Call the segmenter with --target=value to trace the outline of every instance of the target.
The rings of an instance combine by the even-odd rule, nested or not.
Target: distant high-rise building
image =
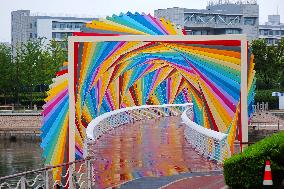
[[[46,41],[51,41],[49,40],[54,39],[57,41],[62,41],[65,36],[70,36],[74,32],[79,32],[81,28],[86,24],[84,23],[90,22],[96,18],[89,18],[67,17],[63,17],[43,16],[31,15],[30,10],[18,10],[11,12],[11,43],[13,47],[20,43],[21,43],[41,37],[46,38]]]
[[[249,41],[258,38],[259,16],[259,5],[254,1],[244,1],[246,2],[238,1],[234,2],[229,0],[220,0],[216,2],[211,1],[205,9],[192,9],[173,7],[175,8],[161,9],[155,10],[155,17],[159,18],[163,17],[168,20],[185,28],[187,35],[208,35],[231,34],[247,34]]]
[[[268,23],[267,21],[264,25],[260,25],[259,28],[259,38],[263,39],[267,40],[266,41],[269,45],[273,45],[277,44],[280,39],[283,38],[284,38],[284,23],[281,23],[280,20],[280,15],[269,15],[268,18]]]

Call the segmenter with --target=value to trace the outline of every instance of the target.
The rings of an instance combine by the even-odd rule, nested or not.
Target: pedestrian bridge
[[[182,28],[162,19],[157,19],[148,14],[127,13],[92,21],[86,25],[89,33],[74,33],[68,40],[68,62],[61,67],[51,86],[43,112],[42,141],[43,155],[46,165],[53,165],[37,172],[41,173],[37,178],[45,177],[43,187],[48,188],[54,186],[68,188],[99,188],[120,185],[124,182],[137,184],[138,180],[145,184],[148,176],[160,177],[150,182],[159,188],[168,184],[162,181],[170,181],[164,177],[191,172],[196,169],[208,171],[228,157],[233,150],[234,141],[247,142],[248,121],[251,116],[255,85],[253,57],[248,49],[246,35],[188,36]],[[27,174],[20,174],[21,178],[18,185],[26,185]]]
[[[84,153],[92,157],[96,157],[97,161],[92,164],[93,170],[93,184],[99,188],[105,188],[113,186],[118,186],[126,182],[130,185],[131,181],[147,177],[161,177],[170,176],[192,172],[197,173],[220,170],[222,161],[230,156],[230,152],[226,134],[220,133],[203,127],[198,125],[191,120],[193,116],[192,104],[179,104],[169,105],[148,105],[137,107],[126,108],[110,112],[98,117],[90,123],[87,129],[88,142]],[[140,182],[141,188],[148,188],[161,179],[157,178],[148,182]],[[172,177],[168,177],[165,181],[157,185],[157,188],[162,187]]]
[[[85,159],[61,165],[14,175],[1,179],[1,188],[19,188],[40,187],[49,188],[53,187],[74,188],[106,188],[110,187],[133,188],[157,188],[174,185],[178,181],[198,176],[211,175],[213,179],[220,174],[222,161],[230,156],[230,152],[226,134],[221,133],[202,127],[190,120],[193,118],[192,103],[186,104],[148,105],[126,108],[117,110],[103,114],[92,121],[87,128],[87,140],[85,140],[84,154]],[[67,170],[59,177],[65,179],[52,180],[51,176],[60,169]],[[210,179],[210,177],[203,177],[208,180],[208,184],[220,186],[220,180]],[[194,186],[202,186],[200,184],[205,184],[193,180],[188,182]],[[9,180],[13,180],[12,184]]]

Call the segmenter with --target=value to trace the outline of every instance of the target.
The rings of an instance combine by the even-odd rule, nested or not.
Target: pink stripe
[[[161,69],[157,70],[157,71],[154,76],[151,86],[151,90],[153,90],[153,87],[157,79],[157,78],[159,75],[161,71]]]
[[[165,33],[165,34],[169,34],[169,32],[167,30],[160,21],[160,20],[153,17],[149,14],[148,16],[162,29]]]
[[[106,94],[106,98],[108,103],[111,108],[111,110],[114,110],[114,106],[112,102],[111,97],[109,90],[108,90]]]
[[[225,107],[227,111],[228,111],[230,115],[233,116],[235,111],[236,111],[236,107],[233,105],[231,101],[229,101],[227,97],[220,92],[218,88],[217,88],[205,77],[204,77],[202,73],[198,70],[189,62],[190,65],[200,76],[208,85],[212,90],[213,88],[213,92],[215,95],[223,105],[227,105]],[[229,111],[230,110],[226,107],[229,107],[231,111]]]
[[[186,102],[190,102],[188,96],[188,91],[185,90],[187,89],[183,89],[183,96]]]
[[[68,99],[68,92],[65,96],[64,94],[63,97],[59,102],[58,100],[58,104],[57,102],[54,107],[49,110],[49,113],[44,115],[43,118],[42,123],[44,123],[48,120],[49,120],[51,116],[52,116],[59,106],[61,106],[62,103],[64,103],[64,100]]]
[[[114,52],[115,52],[125,44],[127,42],[119,42],[118,45],[117,43],[115,47],[112,51],[111,50],[109,54],[103,61],[107,60],[110,56],[112,56]]]
[[[169,104],[171,89],[170,91],[171,87],[171,78],[168,78],[167,83],[167,91],[168,95],[167,93],[168,98],[168,102]]]
[[[58,103],[67,93],[68,92],[68,88],[65,89],[65,90],[61,92],[53,98],[53,100],[48,102],[45,106],[45,107],[42,113],[43,116],[46,116]]]
[[[89,93],[91,89],[91,87],[93,84],[95,78],[101,68],[101,67],[100,65],[92,75],[91,79],[91,83],[90,81],[91,85],[89,86],[88,93]]]

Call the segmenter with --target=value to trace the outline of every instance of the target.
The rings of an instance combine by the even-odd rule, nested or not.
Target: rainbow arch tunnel
[[[215,40],[202,40],[202,35],[199,40],[162,41],[164,40],[118,41],[92,41],[90,36],[99,36],[110,37],[128,35],[184,35],[184,31],[167,21],[155,19],[151,15],[126,13],[128,14],[115,15],[87,24],[87,33],[73,33],[85,42],[78,40],[73,43],[73,54],[72,65],[65,63],[58,73],[50,89],[43,112],[42,141],[41,146],[44,150],[43,155],[46,159],[47,164],[56,165],[70,160],[69,141],[71,136],[75,142],[75,158],[80,159],[83,155],[83,143],[86,137],[85,130],[92,119],[106,112],[125,107],[149,104],[167,104],[192,102],[194,106],[194,121],[204,127],[229,134],[228,141],[233,151],[233,142],[237,136],[241,140],[241,95],[242,91],[241,84],[241,48],[241,40],[227,38]],[[247,61],[247,81],[246,85],[248,110],[248,117],[251,117],[255,85],[253,56],[247,48],[248,52]],[[70,87],[68,90],[71,80],[74,85],[72,93],[74,97],[74,111],[75,135],[69,136]],[[73,76],[68,75],[68,67],[72,66]]]

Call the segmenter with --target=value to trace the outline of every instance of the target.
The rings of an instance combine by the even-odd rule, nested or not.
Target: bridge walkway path
[[[149,120],[137,122],[119,127],[111,131],[104,135],[94,144],[90,148],[97,160],[92,165],[94,175],[93,180],[95,183],[95,188],[105,188],[113,186],[116,188],[141,188],[145,189],[165,187],[165,188],[174,186],[176,184],[168,185],[172,182],[179,184],[185,184],[189,186],[193,182],[194,188],[198,185],[194,184],[197,176],[213,175],[212,179],[207,178],[203,181],[208,181],[208,185],[216,183],[216,179],[223,185],[223,177],[218,175],[222,174],[222,167],[200,156],[190,145],[185,139],[183,134],[185,126],[181,122],[180,117],[166,117],[153,120]],[[197,183],[204,184],[197,179]]]

